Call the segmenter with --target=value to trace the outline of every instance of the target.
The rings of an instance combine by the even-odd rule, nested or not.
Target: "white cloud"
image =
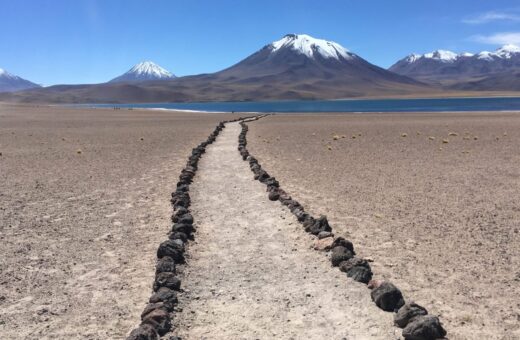
[[[497,45],[513,44],[520,45],[520,32],[500,32],[495,34],[487,35],[476,35],[471,37],[470,39],[481,43]]]
[[[466,18],[462,20],[463,23],[470,24],[483,24],[495,21],[507,21],[520,22],[520,14],[515,12],[495,11],[490,11],[475,16]]]

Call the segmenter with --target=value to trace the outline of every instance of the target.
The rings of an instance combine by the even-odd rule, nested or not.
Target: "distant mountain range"
[[[424,82],[438,82],[451,88],[478,90],[513,90],[511,87],[512,83],[517,82],[516,77],[512,78],[512,74],[520,72],[520,47],[513,45],[506,45],[493,52],[484,51],[476,54],[466,53],[459,54],[449,51],[440,50],[422,55],[418,54],[412,54],[400,60],[389,68],[390,71],[417,79]],[[520,82],[513,87],[519,89]],[[504,84],[499,80],[504,79]]]
[[[80,103],[166,102],[193,101],[234,101],[290,99],[329,99],[366,96],[371,95],[408,95],[433,91],[429,86],[411,78],[391,72],[370,63],[335,42],[319,39],[303,34],[290,34],[265,46],[255,53],[227,69],[214,73],[168,79],[163,78],[144,82],[135,82],[137,70],[130,70],[131,79],[123,75],[106,84],[86,85],[63,85],[26,91],[8,96],[0,96],[0,100],[10,100],[27,102]]]
[[[43,88],[31,88],[22,92],[0,94],[0,101],[66,103],[122,103],[155,102],[222,101],[242,101],[296,99],[333,99],[361,97],[386,97],[443,95],[458,94],[462,91],[520,91],[520,47],[507,45],[493,52],[465,53],[458,54],[450,51],[440,50],[424,54],[412,54],[398,61],[387,70],[374,65],[335,42],[319,39],[303,34],[290,34],[265,46],[235,65],[218,72],[177,78],[173,74],[152,62],[141,62],[124,74],[106,83],[86,85],[60,85]]]
[[[133,67],[128,71],[122,75],[109,81],[112,83],[119,82],[138,82],[156,80],[164,80],[176,78],[176,76],[160,66],[150,61],[146,61],[139,63]]]
[[[33,83],[18,76],[12,74],[0,68],[0,92],[12,92],[24,90],[34,88],[40,87],[40,85]]]

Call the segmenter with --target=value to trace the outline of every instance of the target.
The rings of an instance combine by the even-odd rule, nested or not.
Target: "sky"
[[[105,82],[125,72],[140,61],[151,60],[179,76],[213,72],[229,67],[269,43],[289,33],[305,33],[318,38],[335,41],[372,63],[385,68],[410,53],[424,53],[439,49],[447,49],[455,52],[493,50],[506,43],[520,44],[520,0],[462,0],[440,1],[396,0],[331,0],[323,1],[257,0],[185,0],[0,0],[0,68],[42,85],[93,83]]]

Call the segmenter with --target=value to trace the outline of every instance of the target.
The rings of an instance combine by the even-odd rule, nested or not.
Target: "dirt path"
[[[247,163],[242,161],[237,150],[237,140],[240,129],[239,124],[229,124],[203,157],[194,183],[191,187],[192,209],[197,225],[196,240],[189,248],[190,258],[184,274],[183,286],[186,291],[180,297],[182,312],[175,317],[176,333],[184,339],[319,339],[398,339],[401,332],[392,326],[392,315],[381,311],[371,302],[368,289],[363,285],[346,278],[344,274],[330,267],[330,263],[324,255],[311,249],[312,239],[308,236],[290,213],[277,202],[270,202],[265,192],[265,186],[254,180]]]

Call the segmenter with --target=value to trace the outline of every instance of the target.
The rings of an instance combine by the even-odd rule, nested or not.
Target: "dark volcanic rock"
[[[187,224],[192,225],[194,221],[193,217],[190,213],[186,213],[186,214],[180,216],[177,222],[181,224]]]
[[[160,258],[167,256],[171,257],[176,263],[183,263],[184,261],[184,247],[175,242],[172,240],[167,240],[163,242],[162,242],[159,247],[157,253],[157,257]]]
[[[278,190],[270,190],[268,196],[269,200],[274,201],[278,200],[280,196]]]
[[[404,299],[400,290],[391,283],[385,281],[378,286],[380,287],[374,288],[371,292],[371,297],[378,307],[386,311],[395,311],[404,305]]]
[[[155,303],[151,303],[147,304],[147,305],[141,314],[141,319],[144,319],[148,314],[154,310],[159,309],[161,309],[167,312],[169,312],[173,311],[173,304],[169,302],[159,302]]]
[[[337,246],[342,246],[348,249],[349,250],[354,254],[355,254],[354,249],[352,242],[351,242],[347,240],[342,237],[337,237],[334,241],[332,245],[332,249],[333,248]]]
[[[370,269],[370,267],[367,261],[363,259],[355,257],[352,258],[346,261],[341,262],[339,266],[339,269],[345,273],[352,268],[357,266],[360,267],[364,267]]]
[[[353,280],[366,284],[372,279],[373,274],[371,270],[371,269],[364,267],[360,266],[356,266],[351,268],[346,271],[348,277],[351,277]]]
[[[327,231],[328,232],[332,231],[327,219],[326,216],[320,216],[319,218],[315,220],[315,223],[314,223],[307,228],[306,227],[306,231],[316,235],[323,231]]]
[[[417,316],[422,315],[426,315],[428,314],[427,310],[423,307],[413,302],[407,302],[398,310],[394,318],[395,324],[403,329],[410,321],[410,320]]]
[[[165,256],[158,260],[158,261],[156,265],[156,274],[164,272],[170,272],[175,273],[176,271],[175,261],[170,256]]]
[[[148,324],[143,324],[138,327],[139,328],[134,329],[126,339],[127,340],[157,340],[159,339],[159,335],[156,330],[152,325]]]
[[[185,233],[179,232],[174,232],[169,235],[169,237],[172,241],[173,240],[179,239],[183,241],[183,243],[186,243],[188,239],[188,237]]]
[[[346,248],[342,246],[337,246],[333,248],[332,249],[331,260],[332,266],[339,266],[340,262],[346,261],[354,257],[354,255],[351,251]]]
[[[193,226],[192,224],[188,224],[182,223],[178,222],[180,223],[175,223],[172,228],[172,232],[181,232],[187,235],[191,234],[193,230]]]
[[[317,236],[318,236],[318,239],[321,239],[333,236],[331,232],[323,231],[324,232],[320,232]]]
[[[171,321],[169,313],[164,310],[160,309],[155,309],[149,313],[143,318],[142,323],[144,324],[148,324],[155,328],[158,334],[162,336],[168,332],[171,328]]]
[[[164,302],[168,302],[174,304],[178,303],[177,295],[175,291],[169,288],[165,287],[161,287],[150,297],[149,302],[151,303]]]
[[[170,272],[164,272],[156,275],[156,278],[154,282],[153,289],[156,293],[161,287],[165,287],[174,290],[178,291],[180,289],[181,283],[180,279],[177,278],[174,273]]]
[[[431,340],[443,338],[446,334],[445,330],[442,326],[438,318],[434,316],[428,315],[422,315],[416,317],[409,322],[407,326],[403,330],[403,337],[407,340]]]

